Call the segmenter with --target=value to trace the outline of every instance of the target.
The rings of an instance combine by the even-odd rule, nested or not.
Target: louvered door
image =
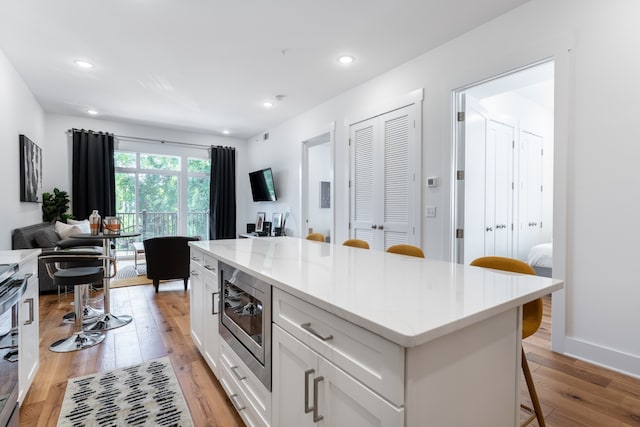
[[[372,249],[384,250],[392,245],[401,243],[420,244],[415,232],[415,222],[419,216],[416,211],[419,207],[419,196],[411,196],[418,193],[415,180],[416,164],[416,156],[414,118],[414,106],[408,106],[350,126],[350,134],[352,149],[351,198],[351,236],[368,242]]]

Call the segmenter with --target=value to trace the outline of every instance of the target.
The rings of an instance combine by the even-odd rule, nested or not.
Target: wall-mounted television
[[[273,180],[273,176],[271,168],[266,168],[258,171],[250,172],[249,175],[253,199],[254,202],[263,201],[276,201],[277,199]]]

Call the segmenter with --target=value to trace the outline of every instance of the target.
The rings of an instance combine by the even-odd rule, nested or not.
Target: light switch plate
[[[428,188],[434,188],[438,186],[438,177],[436,176],[430,176],[432,177],[427,177],[426,183]]]
[[[427,206],[426,209],[426,217],[427,217],[431,218],[436,217],[436,207],[434,206]]]

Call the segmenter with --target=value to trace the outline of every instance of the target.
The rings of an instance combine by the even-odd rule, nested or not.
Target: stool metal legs
[[[88,285],[78,285],[74,291],[75,315],[75,332],[69,337],[55,342],[50,346],[50,350],[54,352],[68,352],[80,350],[93,346],[101,342],[106,338],[103,332],[85,332],[83,329],[83,314],[84,310],[83,297],[86,289],[88,289]]]

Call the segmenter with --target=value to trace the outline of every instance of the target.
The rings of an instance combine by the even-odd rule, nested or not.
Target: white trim
[[[344,125],[347,129],[352,125],[378,116],[413,104],[417,105],[421,105],[424,98],[424,87],[411,92],[392,101],[382,103],[375,107],[369,107],[352,115],[352,117],[345,117],[344,121]]]
[[[565,340],[565,354],[614,371],[640,379],[640,357],[583,341],[575,338],[567,337]]]

